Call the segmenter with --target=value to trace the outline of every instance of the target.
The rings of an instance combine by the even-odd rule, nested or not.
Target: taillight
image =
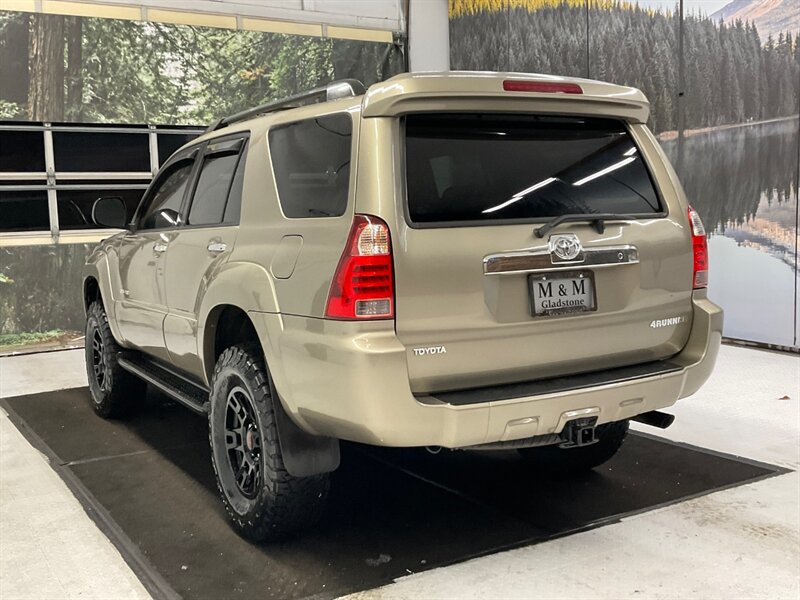
[[[702,221],[698,213],[690,206],[688,210],[689,221],[691,229],[693,252],[693,285],[694,289],[706,288],[708,284],[708,252],[706,234]]]
[[[572,83],[550,82],[515,80],[503,80],[503,91],[522,92],[555,93],[582,94],[583,90],[579,85]]]
[[[355,215],[343,254],[336,269],[328,296],[325,315],[329,318],[352,320],[371,319],[389,319],[394,317],[394,294],[393,271],[390,236],[388,226],[379,218],[371,215]]]

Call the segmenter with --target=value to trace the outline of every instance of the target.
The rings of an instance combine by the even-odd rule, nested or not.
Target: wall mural
[[[185,125],[205,126],[216,118],[337,79],[354,77],[369,85],[406,69],[402,45],[146,22],[23,13],[0,10],[0,120],[87,123]],[[16,350],[29,343],[64,343],[80,339],[83,322],[80,270],[93,245],[64,243],[35,246],[0,246],[0,352]],[[0,191],[0,231],[2,227],[4,192]]]
[[[28,346],[47,346],[78,345],[82,343],[84,323],[81,274],[84,263],[95,244],[52,244],[41,246],[0,247],[0,351],[15,351]]]
[[[601,0],[450,0],[451,69],[524,71],[584,77],[639,87],[651,101],[650,125],[678,171],[691,203],[698,209],[711,235],[710,296],[726,309],[725,334],[731,337],[797,348],[800,341],[798,250],[798,180],[800,173],[800,4],[794,0],[773,0],[766,8],[757,0],[684,0],[683,22],[675,1],[642,0],[638,3]],[[681,99],[679,47],[679,31],[683,31],[684,74]]]
[[[182,124],[203,125],[221,116],[336,79],[354,77],[369,85],[405,69],[400,45],[158,23],[0,11],[0,119],[21,119],[47,121]]]

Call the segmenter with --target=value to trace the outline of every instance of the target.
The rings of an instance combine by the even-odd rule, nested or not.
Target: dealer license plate
[[[596,310],[596,299],[593,275],[591,271],[567,271],[549,273],[529,276],[530,303],[533,316],[544,316],[576,313],[592,311]]]

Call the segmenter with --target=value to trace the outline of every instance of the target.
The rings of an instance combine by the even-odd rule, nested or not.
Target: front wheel
[[[285,468],[278,438],[274,404],[280,400],[271,396],[267,369],[258,346],[234,346],[224,351],[218,361],[211,381],[209,432],[213,463],[219,491],[234,528],[243,536],[254,541],[276,540],[316,524],[322,514],[329,490],[328,474],[294,478]]]
[[[116,358],[121,349],[112,334],[104,307],[100,301],[94,301],[87,310],[87,315],[85,339],[85,355],[88,383],[94,412],[104,418],[117,418],[130,413],[133,408],[144,401],[146,390],[146,383],[120,367]]]
[[[527,448],[518,450],[521,456],[530,464],[538,469],[551,473],[577,473],[589,470],[601,465],[611,459],[620,449],[626,437],[629,424],[628,420],[624,420],[601,425],[596,428],[597,442],[587,446],[571,448],[561,448],[557,445]]]

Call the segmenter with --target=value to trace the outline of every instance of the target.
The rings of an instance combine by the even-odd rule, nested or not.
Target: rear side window
[[[644,216],[662,212],[662,208],[649,173],[637,148],[622,122],[604,118],[497,114],[418,115],[405,117],[408,212],[412,223],[428,224],[527,221],[545,219],[566,214],[608,213]]]
[[[290,218],[330,217],[343,215],[346,209],[348,196],[352,139],[352,120],[349,114],[340,113],[301,121],[273,128],[269,134],[269,144],[280,204],[284,214]]]

